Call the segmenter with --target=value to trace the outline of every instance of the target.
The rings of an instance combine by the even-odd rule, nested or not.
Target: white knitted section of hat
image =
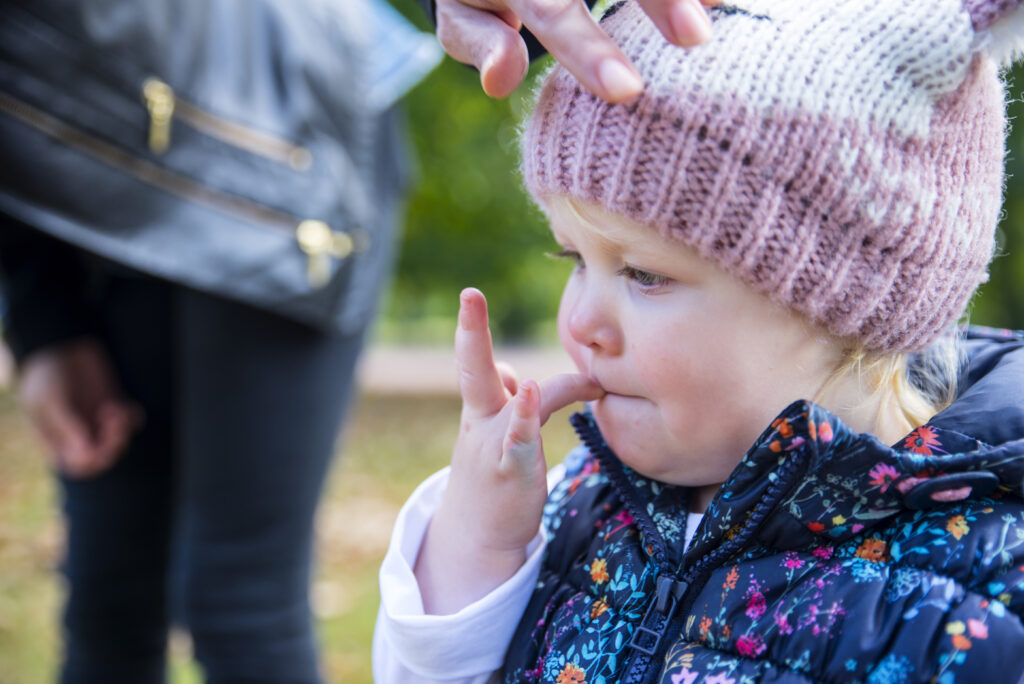
[[[1024,4],[1010,12],[987,30],[980,32],[978,37],[979,47],[1000,65],[1005,67],[1018,60],[1024,58]]]
[[[738,0],[726,10],[711,9],[716,24],[711,42],[689,50],[685,59],[674,60],[670,69],[650,67],[665,60],[665,43],[640,30],[621,37],[626,52],[649,62],[643,73],[656,74],[660,82],[649,83],[647,88],[670,95],[682,87],[695,87],[710,95],[730,95],[755,107],[829,116],[837,121],[856,120],[910,135],[927,136],[935,102],[961,85],[966,75],[977,43],[971,21],[960,0]],[[728,50],[729,45],[749,46],[741,53]]]

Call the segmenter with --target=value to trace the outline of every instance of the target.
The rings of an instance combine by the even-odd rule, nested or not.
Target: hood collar
[[[967,337],[968,362],[961,377],[959,395],[952,405],[890,447],[869,433],[857,433],[826,409],[807,401],[794,402],[781,413],[755,443],[716,496],[693,546],[709,546],[725,534],[760,500],[783,462],[801,471],[758,533],[759,539],[777,548],[794,548],[847,540],[864,532],[900,512],[990,496],[1024,496],[1024,338],[1018,333],[972,328]]]

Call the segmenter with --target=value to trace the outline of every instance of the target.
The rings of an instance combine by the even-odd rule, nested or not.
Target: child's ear
[[[969,14],[978,37],[977,48],[991,57],[1001,66],[1007,66],[1024,57],[1024,0],[964,0],[964,6]]]

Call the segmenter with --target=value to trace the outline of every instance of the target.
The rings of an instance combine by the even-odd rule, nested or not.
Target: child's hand
[[[415,568],[427,613],[452,613],[483,596],[513,575],[525,561],[527,544],[537,535],[547,494],[546,468],[539,430],[550,414],[576,401],[596,400],[601,394],[599,387],[583,375],[559,374],[539,384],[529,380],[517,384],[510,370],[499,369],[494,362],[485,299],[477,289],[463,290],[455,346],[463,404],[460,433],[455,446],[450,477],[445,496],[433,518]]]

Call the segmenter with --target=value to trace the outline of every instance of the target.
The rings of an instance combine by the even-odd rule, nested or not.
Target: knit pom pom
[[[1024,58],[1024,5],[1020,5],[1007,13],[997,21],[987,28],[979,33],[980,49],[994,60],[1001,66],[1008,66],[1014,62]]]

